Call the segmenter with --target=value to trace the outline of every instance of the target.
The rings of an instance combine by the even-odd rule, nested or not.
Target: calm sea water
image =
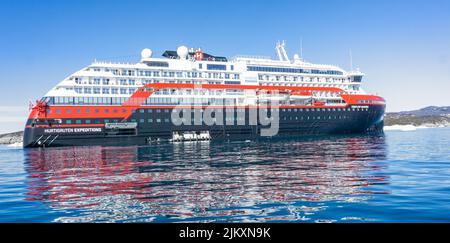
[[[404,132],[400,131],[389,131],[383,136],[351,136],[323,137],[311,139],[282,139],[269,142],[240,142],[230,143],[208,142],[152,145],[143,147],[76,147],[37,149],[25,149],[4,146],[0,148],[0,222],[7,222],[450,222],[450,129],[438,128]]]

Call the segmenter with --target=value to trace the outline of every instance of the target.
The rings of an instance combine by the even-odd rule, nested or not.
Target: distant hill
[[[400,125],[412,125],[416,126],[439,127],[450,127],[450,106],[445,106],[441,107],[435,106],[430,106],[418,110],[386,113],[385,118],[385,126]]]
[[[401,115],[420,116],[449,116],[450,114],[450,106],[444,106],[440,107],[436,106],[430,106],[418,110],[408,111],[397,112],[389,113],[387,114],[394,115]]]
[[[23,132],[24,131],[18,131],[20,132],[15,132],[11,133],[3,134],[0,135],[0,144],[9,144],[20,143],[22,142]]]

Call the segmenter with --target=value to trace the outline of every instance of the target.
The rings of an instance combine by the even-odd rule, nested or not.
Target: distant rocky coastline
[[[418,127],[450,127],[450,106],[440,107],[435,106],[431,106],[419,110],[398,112],[386,113],[384,121],[385,121],[384,126],[406,125],[410,125]]]
[[[18,131],[20,132],[15,132],[11,133],[3,134],[0,135],[0,144],[11,144],[22,143],[23,133],[23,131]]]
[[[450,106],[440,107],[435,106],[431,106],[419,110],[398,112],[386,113],[384,126],[404,126],[427,127],[450,127]],[[22,143],[23,131],[19,131],[0,135],[0,144],[4,145]]]

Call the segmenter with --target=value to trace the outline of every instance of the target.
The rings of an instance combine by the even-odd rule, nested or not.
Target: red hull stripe
[[[373,95],[364,95],[346,94],[342,94],[341,96],[347,103],[352,105],[355,104],[361,104],[366,105],[370,103],[373,104],[383,105],[385,104],[385,100],[382,97]]]
[[[262,91],[260,90],[273,91],[275,90],[280,91],[310,91],[328,91],[338,93],[344,93],[345,91],[341,89],[337,88],[327,87],[304,87],[282,86],[272,86],[250,85],[234,85],[212,84],[187,84],[165,83],[151,83],[144,86],[136,90],[136,92],[130,97],[131,98],[122,105],[136,108],[140,106],[155,92],[160,89],[218,89],[247,90],[251,90]],[[126,118],[132,115],[130,113]]]
[[[359,95],[347,94],[343,89],[328,87],[304,87],[282,86],[239,85],[205,84],[184,84],[161,83],[148,84],[140,88],[122,105],[100,106],[71,105],[67,106],[49,106],[50,112],[40,112],[36,109],[32,110],[28,119],[34,119],[38,118],[45,119],[63,119],[61,118],[72,119],[83,118],[90,119],[100,118],[121,119],[125,119],[133,115],[132,110],[142,107],[155,108],[173,108],[182,106],[142,106],[143,102],[151,96],[155,92],[160,89],[168,88],[181,89],[222,89],[255,90],[259,91],[263,90],[272,91],[277,90],[282,92],[289,91],[297,91],[310,93],[316,91],[326,91],[339,93],[348,105],[357,105],[361,104],[366,105],[384,105],[384,99],[378,96],[368,95]],[[297,106],[283,105],[279,108],[342,108],[346,106],[324,106],[320,105],[308,106]],[[236,106],[239,107],[246,107],[255,108],[258,106]],[[206,107],[204,106],[183,106],[187,108],[192,107]],[[209,106],[207,107],[220,108],[224,106]]]

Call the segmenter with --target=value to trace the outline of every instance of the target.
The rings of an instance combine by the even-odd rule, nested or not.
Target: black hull
[[[269,127],[258,125],[216,125],[212,126],[200,125],[184,126],[186,125],[177,126],[167,120],[171,118],[171,113],[170,109],[148,113],[144,107],[144,112],[135,112],[127,121],[137,121],[137,127],[134,131],[125,133],[110,133],[103,127],[98,129],[94,132],[88,129],[81,129],[68,132],[60,132],[56,129],[49,133],[49,128],[31,127],[27,126],[24,133],[24,147],[82,146],[102,145],[109,146],[144,145],[162,141],[171,141],[174,132],[190,131],[194,132],[209,131],[210,139],[233,140],[245,140],[266,139],[271,137],[261,137],[261,130]],[[301,136],[347,134],[382,132],[383,128],[383,118],[385,107],[374,105],[364,109],[350,107],[334,111],[323,108],[317,108],[313,111],[305,109],[280,109],[279,116],[279,128],[276,137]],[[65,129],[77,129],[77,125],[71,128],[70,126]],[[32,124],[33,120],[28,120],[27,125]],[[248,109],[245,116],[248,118]],[[100,124],[106,121],[102,120]],[[155,122],[146,122],[150,120]]]

